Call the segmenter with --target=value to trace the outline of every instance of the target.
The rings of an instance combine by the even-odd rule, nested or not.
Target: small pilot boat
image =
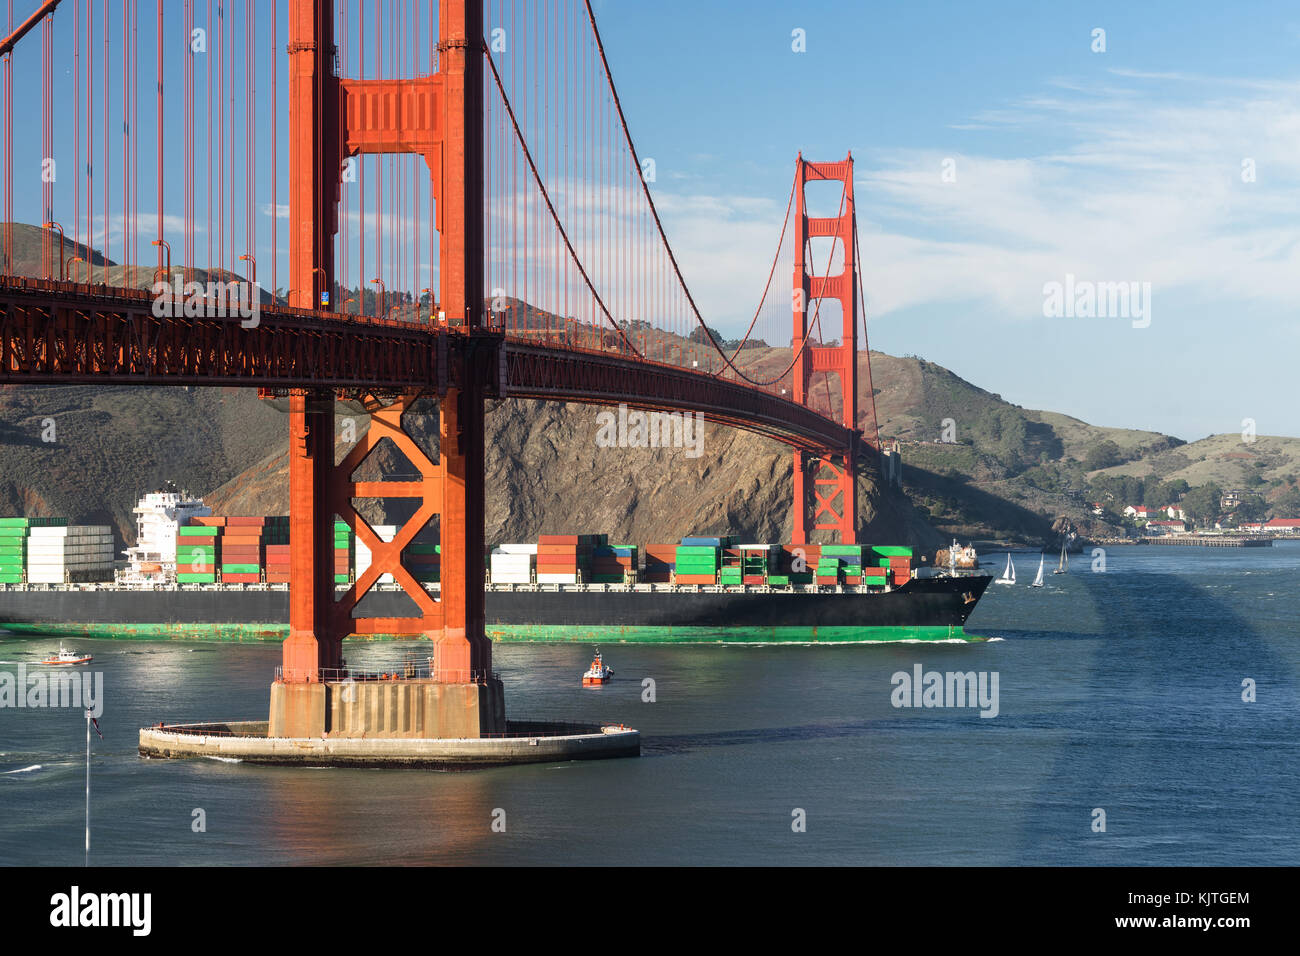
[[[61,644],[58,654],[41,661],[42,664],[55,666],[64,665],[74,665],[87,664],[93,660],[92,655],[81,655],[74,651],[67,649]]]
[[[614,675],[614,671],[604,665],[600,651],[597,650],[591,665],[587,672],[582,676],[582,683],[584,687],[591,686],[601,686],[610,681]]]

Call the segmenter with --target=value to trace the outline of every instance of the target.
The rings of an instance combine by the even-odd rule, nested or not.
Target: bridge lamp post
[[[249,281],[256,286],[257,280],[256,274],[257,270],[256,258],[250,254],[244,254],[238,257],[240,261],[249,261],[251,269],[251,276]]]
[[[434,309],[434,303],[432,295],[432,290],[429,288],[424,288],[420,290],[420,298],[417,302],[416,316],[417,324],[420,320],[419,305],[423,297],[427,292],[430,296],[430,320],[431,322]]]
[[[320,301],[320,306],[328,306],[330,303],[330,299],[332,291],[328,287],[328,277],[323,268],[317,266],[312,268],[313,286],[313,299],[315,299],[315,274],[320,272],[321,280],[322,295]],[[310,308],[317,308],[315,301],[309,304]]]
[[[78,255],[71,258],[66,264],[66,271],[64,277],[65,281],[70,281],[70,277],[73,264],[78,261],[86,262],[85,261],[84,257]]]
[[[387,314],[385,318],[392,319],[392,313],[400,311],[400,305],[395,305],[390,307]]]
[[[369,282],[379,285],[380,289],[379,312],[380,316],[384,314],[384,307],[386,299],[386,287],[383,281],[379,278],[374,278]]]
[[[346,314],[348,305],[352,304],[356,305],[358,300],[354,297],[350,297],[341,305],[341,311]],[[359,306],[358,306],[356,314],[359,314]]]
[[[154,282],[157,283],[157,276],[159,271],[163,271],[165,277],[169,277],[171,272],[171,252],[170,245],[165,239],[155,239],[150,244],[160,248],[160,262],[159,267],[155,269],[154,277]],[[163,249],[166,253],[165,268],[161,260]]]
[[[58,276],[63,277],[65,266],[65,251],[64,246],[65,240],[64,231],[61,225],[52,220],[44,223],[44,228],[53,228],[58,230],[60,237],[60,266]],[[51,275],[46,278],[53,278]]]

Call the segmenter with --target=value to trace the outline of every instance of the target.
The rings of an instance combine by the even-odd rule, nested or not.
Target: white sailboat
[[[1043,580],[1044,576],[1045,554],[1040,554],[1040,565],[1034,580],[1029,586],[1032,587],[1043,587],[1044,585]]]
[[[1069,562],[1067,547],[1067,540],[1063,537],[1061,553],[1057,569],[1053,571],[1053,574],[1063,574],[1068,572]]]
[[[1010,555],[1008,552],[1006,567],[1002,575],[995,579],[995,583],[1014,585],[1016,581],[1015,574],[1015,569]]]

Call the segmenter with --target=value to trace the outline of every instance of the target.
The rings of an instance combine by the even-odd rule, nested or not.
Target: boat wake
[[[42,769],[42,765],[36,764],[38,765],[32,765],[24,768],[1,772],[0,775],[6,775],[26,773],[36,771]]]
[[[220,762],[235,763],[243,763],[240,758],[227,757],[214,755],[205,755],[206,759]]]

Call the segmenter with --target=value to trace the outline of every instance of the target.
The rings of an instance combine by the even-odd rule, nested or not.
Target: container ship
[[[926,566],[904,545],[745,544],[723,536],[683,538],[679,543],[643,546],[610,544],[605,535],[541,535],[537,542],[501,544],[489,549],[485,630],[494,641],[696,643],[847,643],[893,641],[975,640],[963,628],[992,578],[960,567],[954,556],[945,567]],[[108,638],[276,641],[288,635],[288,520],[282,517],[212,516],[197,500],[171,492],[146,496],[136,510],[140,543],[126,552],[127,567],[100,581],[68,570],[34,579],[21,560],[38,531],[24,519],[0,519],[0,552],[12,558],[0,590],[0,628],[15,633]],[[369,567],[370,555],[344,522],[335,525],[334,578],[341,594]],[[386,573],[357,606],[357,617],[401,617],[415,614],[415,604]],[[435,598],[440,591],[438,543],[415,541],[403,551],[403,565]],[[373,526],[380,539],[393,540],[396,526]],[[82,530],[79,536],[101,542],[108,529]]]

